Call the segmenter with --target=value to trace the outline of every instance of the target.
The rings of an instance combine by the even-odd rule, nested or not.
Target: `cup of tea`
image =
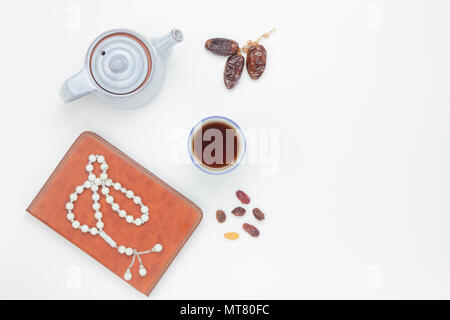
[[[235,169],[241,163],[246,151],[246,141],[243,133],[239,126],[231,119],[221,116],[210,116],[198,122],[193,128],[190,133],[188,141],[188,152],[193,163],[201,170],[209,174],[225,174]]]

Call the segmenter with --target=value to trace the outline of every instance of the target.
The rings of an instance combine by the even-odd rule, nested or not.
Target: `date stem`
[[[262,39],[266,39],[269,38],[272,33],[276,31],[276,28],[274,28],[269,31],[265,33],[260,36],[254,41],[248,40],[247,43],[240,49],[244,52],[247,53],[249,48],[253,45],[255,44],[259,44],[259,43]]]

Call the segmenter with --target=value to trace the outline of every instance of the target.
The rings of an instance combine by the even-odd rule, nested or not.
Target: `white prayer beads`
[[[163,250],[162,244],[156,244],[152,249],[140,252],[135,249],[121,245],[117,247],[117,243],[103,230],[104,226],[102,219],[103,215],[100,211],[101,206],[99,202],[101,195],[97,192],[101,187],[101,193],[105,198],[105,202],[110,205],[113,211],[118,213],[118,216],[125,219],[127,223],[137,226],[141,226],[149,221],[149,208],[143,204],[141,197],[136,196],[134,192],[123,187],[120,183],[116,182],[109,178],[107,171],[109,167],[104,156],[91,154],[88,158],[88,164],[84,167],[88,175],[87,179],[83,184],[76,187],[74,193],[69,194],[69,201],[65,205],[67,212],[66,218],[71,224],[74,229],[78,229],[83,233],[89,233],[93,236],[100,235],[102,239],[112,247],[117,249],[120,254],[124,254],[128,256],[132,256],[132,260],[124,275],[125,280],[130,281],[132,278],[131,270],[136,258],[140,261],[139,275],[144,276],[148,273],[143,264],[140,256],[152,252],[159,252]],[[79,197],[86,189],[90,189],[92,193],[91,197],[93,201],[92,208],[95,211],[94,216],[97,222],[95,227],[90,227],[86,224],[82,225],[78,220],[75,220],[75,215],[73,211],[75,204]],[[115,191],[120,191],[126,198],[131,199],[133,203],[140,206],[141,217],[135,218],[124,210],[122,210],[111,194],[108,187],[112,187]],[[99,163],[101,172],[98,178],[93,172],[95,162]]]

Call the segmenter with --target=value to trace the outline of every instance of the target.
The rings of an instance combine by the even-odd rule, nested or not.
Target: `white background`
[[[24,211],[77,136],[84,130],[95,131],[199,205],[204,213],[204,220],[149,297],[155,299],[239,298],[450,298],[449,219],[450,169],[450,49],[448,33],[450,1],[315,0],[311,1],[54,1],[11,1],[3,3],[0,13],[1,65],[1,114],[0,298],[146,298],[74,246]],[[131,111],[116,110],[102,104],[93,95],[64,106],[57,93],[63,80],[80,70],[89,44],[101,32],[116,27],[132,28],[151,37],[163,35],[175,26],[183,31],[186,39],[173,50],[161,94],[147,107]],[[188,163],[184,149],[189,130],[198,120],[210,115],[227,115],[258,138],[249,143],[249,152],[258,157],[226,176],[208,176]],[[256,82],[245,73],[236,89],[227,92],[221,76],[225,59],[211,54],[202,47],[207,38],[225,36],[244,43],[275,27],[279,30],[263,42],[268,52],[267,72]],[[215,222],[215,209],[229,210],[238,204],[233,193],[241,187],[268,216],[267,221],[260,223],[261,237],[253,240],[240,230],[242,221],[255,222],[251,214],[241,219],[230,217],[225,225]],[[233,243],[222,238],[225,231],[239,231],[242,237]],[[275,140],[266,139],[269,132]]]

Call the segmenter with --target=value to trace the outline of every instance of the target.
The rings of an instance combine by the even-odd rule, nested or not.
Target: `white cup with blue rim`
[[[188,144],[188,153],[194,165],[202,171],[209,174],[216,175],[224,174],[232,171],[239,165],[244,157],[246,150],[246,139],[240,127],[232,120],[223,116],[210,116],[199,121],[192,129],[189,135]],[[198,134],[200,130],[214,123],[219,123],[230,129],[235,138],[236,139],[227,139],[227,137],[223,137],[223,142],[226,143],[233,140],[237,145],[236,152],[233,151],[233,156],[230,161],[226,161],[215,167],[213,162],[211,165],[211,160],[205,160],[206,156],[202,146],[201,149],[196,149],[198,145],[198,137],[205,139],[207,131]],[[210,142],[214,142],[217,137]],[[203,157],[202,160],[198,158]]]

